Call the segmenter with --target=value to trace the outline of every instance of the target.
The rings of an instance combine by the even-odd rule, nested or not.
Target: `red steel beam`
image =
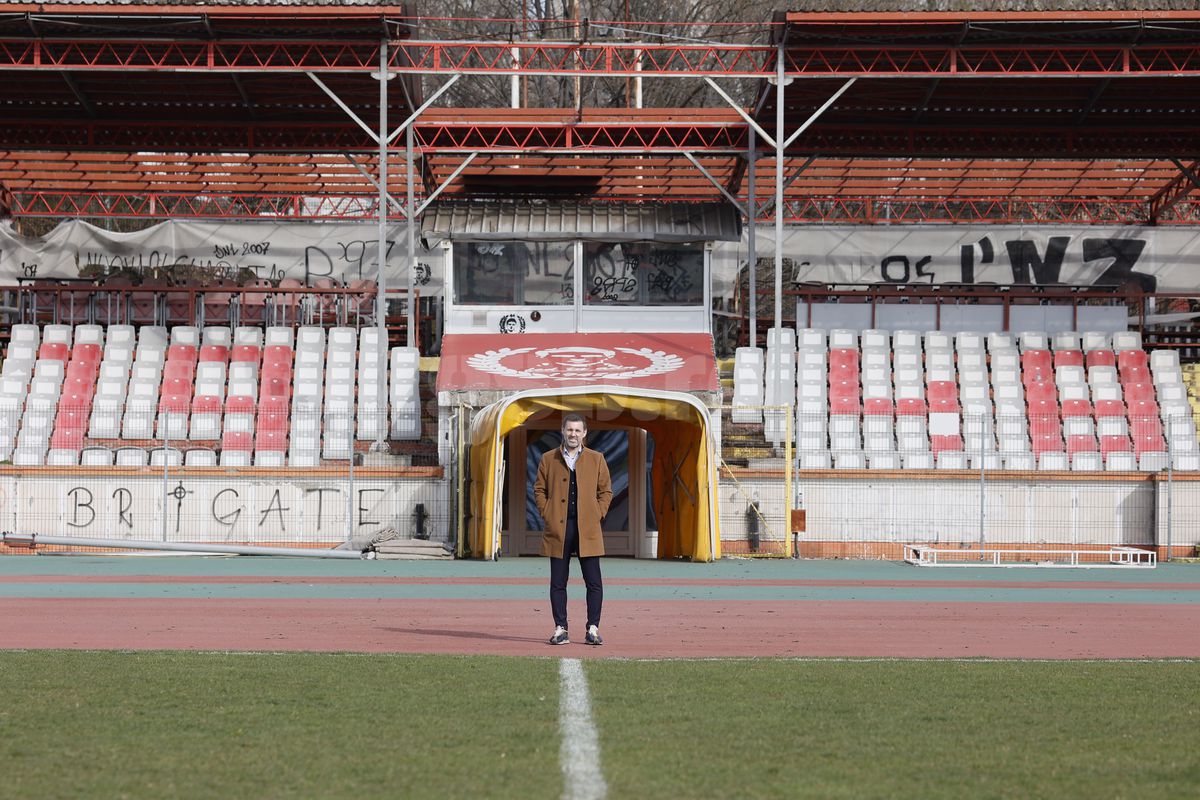
[[[95,149],[150,151],[163,150],[236,151],[375,152],[379,145],[354,124],[248,124],[213,122],[189,122],[53,120],[41,121],[0,121],[0,150],[63,148],[77,151]],[[418,122],[414,128],[417,147],[426,153],[491,151],[495,152],[572,151],[677,152],[684,148],[701,153],[740,153],[746,151],[747,127],[741,122],[606,121],[584,122],[574,124],[526,122]]]
[[[784,205],[785,221],[791,224],[820,223],[868,224],[884,221],[898,224],[936,222],[944,223],[1145,224],[1146,203],[1135,198],[1037,199],[992,198],[951,199],[903,199],[842,196],[788,198]],[[326,195],[311,197],[297,194],[216,196],[201,197],[174,193],[75,193],[20,191],[12,194],[12,214],[32,217],[265,219],[322,220],[352,220],[373,218],[376,207],[375,195]],[[1200,224],[1200,198],[1179,202],[1158,224]],[[677,201],[713,201],[713,193],[700,191],[693,196],[672,196]]]
[[[785,52],[785,67],[788,73],[799,76],[956,77],[1103,76],[1107,77],[1168,75],[1173,76],[1200,75],[1200,44],[1149,47],[1085,45],[962,46],[866,46],[844,47],[820,46],[788,46]]]
[[[785,72],[794,77],[868,76],[881,77],[1177,76],[1200,75],[1200,43],[1134,46],[1121,44],[1036,45],[814,45],[806,43],[785,48]],[[404,73],[432,74],[557,75],[767,77],[774,74],[775,47],[761,45],[573,42],[473,42],[400,39],[390,42],[390,69]],[[378,69],[379,42],[356,40],[243,40],[187,41],[54,38],[56,39],[0,39],[0,70],[36,70],[216,72],[362,72]]]
[[[890,129],[877,126],[816,124],[789,148],[790,154],[820,153],[824,156],[929,157],[1006,157],[1016,153],[1032,158],[1158,158],[1163,153],[1200,153],[1200,127],[1183,125],[1171,128],[1139,126],[1136,120],[1122,127],[1110,126],[1085,129],[1024,128],[1000,132],[994,128],[949,129],[942,127]],[[286,152],[373,152],[377,146],[362,130],[351,124],[242,124],[233,122],[44,120],[14,120],[0,123],[0,150],[86,150]],[[701,154],[745,153],[748,132],[745,124],[728,122],[583,121],[573,124],[520,122],[429,121],[415,124],[416,145],[423,153],[476,152],[595,152],[665,154],[688,150]]]
[[[1196,187],[1193,177],[1200,172],[1200,162],[1193,161],[1190,167],[1191,176],[1181,171],[1170,181],[1151,197],[1148,202],[1148,210],[1149,220],[1153,223],[1159,222],[1162,215],[1183,201]]]
[[[1135,198],[1036,199],[990,198],[957,199],[951,198],[912,199],[870,198],[842,196],[810,197],[785,199],[784,220],[791,224],[818,223],[923,223],[928,222],[951,223],[1122,224],[1147,224],[1145,202]],[[1175,206],[1170,217],[1158,220],[1158,224],[1179,224],[1194,225],[1200,222],[1200,202],[1186,202]]]
[[[1158,159],[1165,153],[1200,153],[1200,127],[1180,124],[1175,127],[1151,127],[1135,119],[1121,126],[1107,125],[1084,129],[1037,126],[1011,128],[949,128],[941,126],[890,128],[868,125],[816,124],[789,147],[789,154],[820,153],[824,156],[839,156],[981,158],[998,157],[1087,159],[1092,158],[1123,158]]]
[[[323,195],[313,197],[295,194],[267,195],[203,196],[168,193],[75,193],[24,191],[13,194],[13,215],[18,216],[42,217],[127,218],[287,219],[310,220],[370,219],[376,216],[377,197],[373,195]]]

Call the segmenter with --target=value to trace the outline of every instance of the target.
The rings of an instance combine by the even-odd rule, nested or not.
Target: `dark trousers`
[[[571,556],[578,553],[578,527],[576,519],[568,519],[566,525],[563,558],[550,558],[550,599],[555,625],[567,628],[567,588]],[[600,557],[578,557],[586,588],[587,624],[599,626],[603,599],[603,594]]]

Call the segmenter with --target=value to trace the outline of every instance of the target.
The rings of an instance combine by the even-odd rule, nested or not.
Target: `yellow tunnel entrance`
[[[656,441],[649,490],[659,529],[657,557],[710,561],[720,557],[715,457],[708,409],[690,394],[607,386],[549,390],[534,390],[517,393],[482,409],[472,421],[470,435],[470,467],[469,516],[466,545],[472,555],[493,560],[500,550],[501,499],[504,488],[503,442],[509,432],[533,420],[555,418],[569,411],[580,412],[592,423],[640,428],[649,432]]]

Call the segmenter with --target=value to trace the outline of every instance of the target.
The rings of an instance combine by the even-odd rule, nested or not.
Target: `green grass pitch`
[[[1186,797],[1200,794],[1200,664],[1193,662],[1101,662],[744,660],[584,661],[610,798],[896,797]],[[4,700],[0,707],[0,798],[467,797],[558,798],[562,792],[556,659],[331,654],[239,654],[174,652],[6,651],[0,653]]]

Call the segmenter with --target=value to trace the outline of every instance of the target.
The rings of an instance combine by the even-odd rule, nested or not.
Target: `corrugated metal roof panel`
[[[916,14],[923,12],[995,12],[1010,13],[1023,12],[1090,11],[1105,12],[1128,11],[1185,11],[1196,10],[1195,0],[791,0],[786,5],[787,11],[793,13],[873,13],[910,12]]]
[[[961,11],[980,12],[1077,11],[1195,10],[1195,0],[791,0],[786,5],[787,10],[793,12],[933,12]],[[267,6],[347,6],[362,7],[399,5],[395,0],[57,0],[50,4],[56,7],[73,6],[127,6],[131,7],[232,6],[262,7]]]
[[[484,203],[446,202],[433,204],[423,217],[422,229],[428,238],[485,240],[518,239],[537,241],[576,239],[612,241],[649,241],[672,242],[699,241],[736,241],[740,239],[741,223],[739,213],[726,203],[677,203],[655,204],[549,202],[488,202]]]
[[[162,8],[241,7],[249,7],[253,8],[309,6],[334,8],[342,6],[396,8],[402,4],[400,0],[54,0],[43,5],[57,10],[65,7],[76,6],[110,6],[133,7],[152,9],[158,7]],[[4,6],[14,4],[0,4],[0,9]]]

